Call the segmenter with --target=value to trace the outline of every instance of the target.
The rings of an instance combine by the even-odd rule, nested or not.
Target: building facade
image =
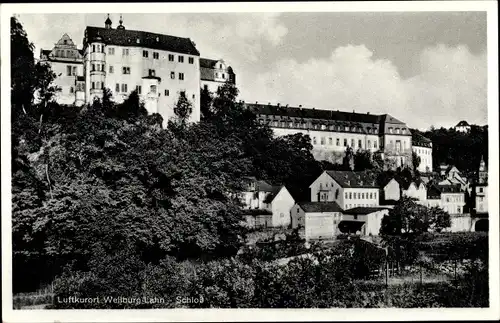
[[[411,165],[411,133],[406,124],[387,114],[381,115],[363,114],[329,110],[307,109],[300,107],[292,107],[277,105],[265,105],[256,103],[252,104],[245,103],[245,106],[256,114],[260,123],[269,125],[276,136],[282,136],[299,133],[310,136],[315,158],[319,160],[326,160],[336,163],[340,163],[348,146],[355,151],[361,149],[373,152],[380,151],[383,157],[393,161],[395,166]]]
[[[40,56],[40,61],[49,64],[52,70],[56,75],[56,85],[61,89],[55,96],[56,101],[62,104],[73,104],[77,103],[79,105],[83,104],[81,98],[83,94],[83,88],[81,85],[81,78],[78,82],[79,77],[83,77],[83,51],[79,50],[71,38],[65,33],[54,46],[52,49],[48,50],[41,49]]]
[[[454,128],[457,132],[460,132],[465,133],[469,132],[471,127],[470,126],[465,120],[463,120],[459,122]]]
[[[298,203],[293,206],[291,211],[292,217],[292,228],[299,228],[299,233],[306,241],[318,239],[319,240],[326,239],[326,240],[334,238],[337,232],[337,227],[342,217],[342,210],[338,204],[334,202],[305,202],[301,203]]]
[[[429,173],[433,171],[432,145],[432,141],[431,140],[420,135],[412,136],[412,146],[413,152],[415,152],[420,159],[420,163],[417,170],[422,173]]]
[[[200,100],[199,96],[200,82],[199,53],[191,39],[140,31],[126,30],[120,18],[120,25],[113,29],[111,21],[108,16],[104,28],[98,27],[86,27],[83,43],[84,60],[85,94],[86,102],[90,103],[96,98],[102,99],[104,88],[110,89],[116,103],[123,102],[132,91],[136,90],[145,104],[148,113],[159,113],[163,118],[165,122],[174,117],[174,106],[182,94],[192,103],[192,112],[190,116],[190,121],[200,121]]]
[[[236,85],[236,79],[232,67],[227,65],[225,61],[221,59],[217,60],[210,59],[204,58],[200,58],[200,73],[201,87],[209,91],[214,95],[217,93],[218,88],[227,82]]]
[[[364,172],[340,171],[325,171],[310,185],[311,197],[311,202],[335,202],[343,209],[347,209],[361,206],[366,207],[379,205],[379,188],[372,173]]]

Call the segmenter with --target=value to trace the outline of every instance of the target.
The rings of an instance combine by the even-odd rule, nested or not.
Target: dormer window
[[[156,42],[159,42],[159,37],[156,37]]]
[[[391,127],[388,128],[389,132],[389,133],[393,133],[393,128]]]

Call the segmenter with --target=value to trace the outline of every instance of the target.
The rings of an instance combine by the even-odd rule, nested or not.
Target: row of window
[[[76,91],[80,91],[82,92],[86,89],[84,89],[84,84],[82,83],[78,83],[76,86]],[[75,93],[75,89],[72,85],[69,90],[69,91],[71,94]]]
[[[463,196],[459,195],[461,196],[455,196],[449,197],[449,196],[445,198],[445,201],[449,203],[452,202],[463,202]]]
[[[395,143],[395,145],[393,140],[390,140],[387,146],[388,149],[390,150],[394,150],[394,148],[397,152],[401,152],[402,149],[405,150],[407,149],[406,145],[406,141],[396,140]]]
[[[431,149],[415,148],[416,153],[424,155],[431,155],[432,152]]]
[[[55,55],[56,57],[69,58],[76,58],[77,56],[77,52],[74,50],[61,50],[57,49],[56,51],[55,49]]]
[[[104,64],[101,64],[95,63],[97,64],[92,64],[91,69],[91,71],[105,71]],[[127,66],[123,66],[122,69],[122,74],[125,75],[129,75],[131,72],[131,68]],[[156,72],[153,68],[148,70],[148,75],[151,76],[156,76]],[[178,73],[178,78],[179,80],[183,80],[186,78],[185,77],[184,73]],[[109,69],[109,73],[112,74],[114,73],[114,66],[110,64]],[[172,71],[170,75],[170,79],[175,79],[176,73]]]
[[[95,45],[92,45],[92,52],[100,52],[104,53],[104,45],[97,44],[93,44]],[[122,48],[122,56],[129,56],[130,52],[128,48]],[[115,48],[113,47],[108,47],[108,55],[115,55]],[[153,51],[152,54],[152,58],[154,59],[158,59],[161,57],[160,56],[159,52]],[[168,57],[168,61],[174,62],[175,58],[175,54],[169,54]],[[184,56],[182,55],[178,55],[178,59],[177,59],[179,63],[184,63]],[[149,58],[149,51],[147,50],[143,50],[143,57],[145,58]],[[194,57],[188,57],[188,63],[190,64],[194,64]]]
[[[262,124],[266,123],[272,127],[295,128],[306,129],[310,128],[316,130],[323,130],[340,131],[353,132],[364,133],[363,128],[358,126],[352,126],[330,125],[322,124],[311,122],[311,125],[307,122],[280,121],[274,120],[275,121],[270,120],[260,119],[260,123]],[[375,127],[366,127],[366,133],[373,134],[377,134],[379,130]]]
[[[388,128],[389,133],[404,134],[406,134],[406,128],[401,128],[403,129],[397,128],[394,129],[391,127]]]
[[[335,139],[335,144],[336,146],[340,146],[340,138],[324,137],[320,137],[320,145],[330,145],[330,146],[334,144],[334,140],[332,139]],[[346,147],[350,146],[348,147],[356,148],[355,143],[356,143],[355,139],[351,139],[349,145],[348,139],[344,138],[343,141],[343,146]],[[372,146],[372,142],[371,140],[367,140],[367,144],[366,148],[373,148],[378,149],[378,144],[376,140],[373,141],[373,147]],[[318,141],[316,137],[313,137],[312,140],[313,145],[317,145]],[[363,148],[362,141],[360,138],[358,141],[358,148]]]
[[[377,199],[377,193],[375,192],[370,193],[358,192],[345,192],[345,199]]]

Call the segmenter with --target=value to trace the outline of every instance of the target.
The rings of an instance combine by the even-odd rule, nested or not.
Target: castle
[[[195,44],[191,39],[142,31],[125,29],[121,15],[118,27],[113,28],[109,14],[103,27],[86,27],[83,40],[83,49],[79,49],[68,35],[64,34],[51,50],[41,50],[40,59],[50,64],[57,77],[55,82],[61,89],[55,99],[60,103],[81,105],[92,102],[96,98],[102,98],[105,87],[111,91],[114,101],[118,103],[123,102],[133,90],[137,90],[140,97],[149,113],[159,113],[165,122],[174,116],[173,109],[180,95],[185,96],[194,105],[190,120],[195,122],[200,120],[200,88],[204,87],[215,93],[218,87],[227,82],[235,84],[235,75],[232,68],[223,61],[201,58]]]

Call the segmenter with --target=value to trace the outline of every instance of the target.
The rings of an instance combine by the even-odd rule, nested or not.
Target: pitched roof
[[[465,126],[469,126],[469,124],[464,120],[463,120],[459,122],[455,127]]]
[[[266,203],[271,203],[277,195],[281,190],[283,188],[287,189],[283,186],[272,186],[271,192],[267,195],[264,201]]]
[[[437,186],[433,184],[429,186],[427,190],[427,198],[430,199],[440,199],[441,197],[441,191],[436,187]]]
[[[432,140],[429,139],[417,132],[412,132],[412,146],[416,146],[430,148],[432,144]]]
[[[217,60],[210,59],[204,58],[200,58],[200,67],[206,68],[210,68],[210,69],[214,68],[215,64],[219,61]]]
[[[104,43],[109,45],[126,46],[135,46],[168,51],[185,54],[199,56],[200,54],[191,39],[142,31],[96,27],[88,26],[85,31],[86,39],[84,42],[84,47],[94,38],[101,37]],[[140,43],[136,43],[138,39]]]
[[[344,211],[343,213],[345,214],[354,215],[364,215],[376,212],[383,210],[390,209],[389,207],[356,207]]]
[[[341,187],[346,188],[379,188],[376,179],[375,173],[371,172],[364,171],[360,172],[348,171],[328,171],[324,171],[335,180]]]
[[[307,213],[314,213],[333,212],[342,212],[342,208],[335,202],[302,202],[297,204]]]
[[[442,193],[462,193],[462,192],[459,185],[438,185],[437,188]]]

